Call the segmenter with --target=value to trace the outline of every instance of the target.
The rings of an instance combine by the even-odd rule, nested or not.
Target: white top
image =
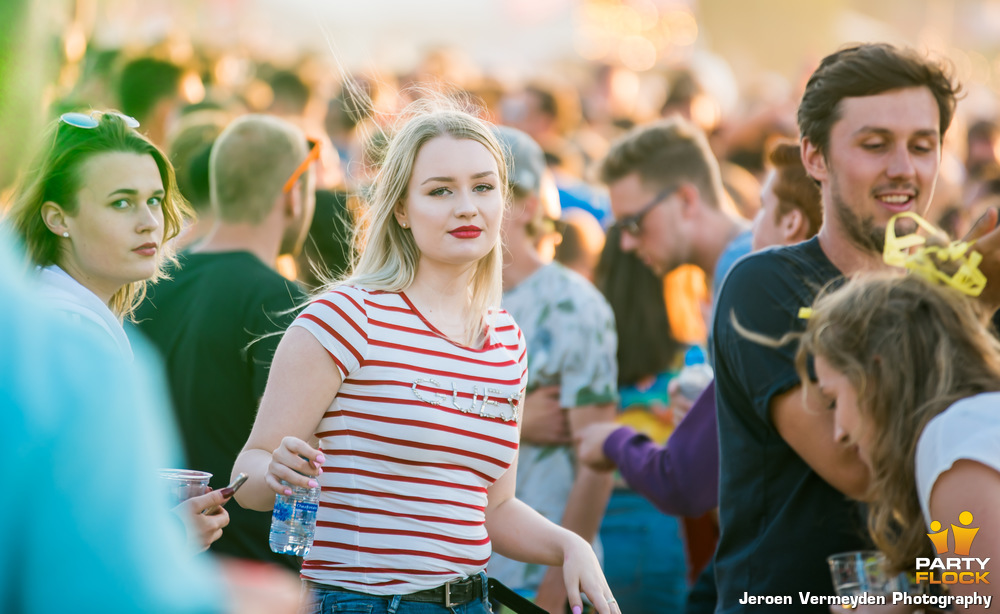
[[[121,354],[130,361],[134,358],[131,346],[120,320],[101,299],[55,264],[38,270],[39,294],[46,304],[67,315],[72,322],[95,326],[104,332],[114,343]]]
[[[542,386],[558,386],[560,406],[571,411],[581,407],[617,402],[617,334],[612,310],[603,295],[586,279],[558,263],[550,263],[540,268],[504,293],[502,305],[516,319],[528,346],[529,381],[532,389]],[[577,475],[577,463],[573,446],[534,445],[524,441],[519,449],[516,486],[517,498],[556,524],[561,524]],[[513,589],[528,592],[537,591],[549,567],[525,563],[494,554],[488,565],[488,574]],[[595,535],[593,546],[600,560],[602,556],[601,544]]]
[[[950,469],[956,461],[963,459],[979,462],[1000,472],[1000,392],[990,392],[959,400],[929,422],[918,440],[915,469],[919,499],[927,526],[932,520],[929,508],[932,489],[939,476]],[[948,519],[936,519],[946,524]]]
[[[322,488],[315,540],[302,568],[302,576],[313,581],[371,594],[404,594],[430,588],[483,571],[492,551],[485,525],[487,490],[512,464],[518,447],[518,422],[527,379],[526,348],[519,328],[505,311],[498,312],[493,332],[482,349],[467,348],[451,341],[431,325],[402,293],[371,292],[343,285],[313,302],[291,325],[307,329],[328,352],[345,380],[315,432],[326,460],[319,481]]]

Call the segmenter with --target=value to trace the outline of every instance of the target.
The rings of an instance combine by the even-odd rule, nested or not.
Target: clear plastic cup
[[[160,476],[168,489],[171,508],[190,498],[204,494],[209,491],[209,482],[213,474],[201,471],[181,469],[160,469]]]
[[[890,575],[885,570],[885,559],[883,553],[873,550],[839,553],[827,557],[834,588],[838,596],[855,596],[864,593],[871,595],[891,595],[893,591],[903,590],[900,584],[900,576]]]

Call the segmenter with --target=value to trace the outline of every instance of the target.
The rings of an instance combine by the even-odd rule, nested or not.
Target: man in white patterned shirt
[[[593,423],[614,420],[617,399],[617,337],[612,311],[603,296],[583,277],[557,263],[546,262],[540,250],[555,221],[541,200],[545,160],[541,149],[527,134],[504,126],[496,131],[505,147],[513,202],[504,222],[505,259],[503,277],[504,290],[503,305],[519,324],[528,344],[528,394],[525,402],[517,480],[517,497],[554,522],[594,542],[612,487],[612,475],[580,466],[571,440],[572,434]],[[551,612],[565,611],[566,594],[560,569],[518,563],[494,554],[488,566],[488,573],[523,594],[534,595],[538,605]]]

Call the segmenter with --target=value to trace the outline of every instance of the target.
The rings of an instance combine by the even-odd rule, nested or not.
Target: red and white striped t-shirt
[[[303,565],[302,576],[314,581],[373,594],[407,594],[483,571],[492,551],[485,525],[487,489],[512,463],[517,450],[519,416],[527,378],[525,342],[517,325],[506,311],[497,312],[494,329],[483,349],[472,349],[453,343],[430,324],[402,293],[374,292],[343,285],[313,302],[291,325],[308,329],[329,353],[345,380],[316,430],[326,462],[320,480],[322,491],[314,543]]]

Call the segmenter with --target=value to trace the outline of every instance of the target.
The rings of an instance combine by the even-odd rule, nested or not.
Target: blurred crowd
[[[154,158],[164,185],[145,202],[162,201],[166,231],[150,243],[169,258],[116,288],[89,287],[114,314],[111,319],[73,308],[114,334],[116,318],[127,337],[109,349],[86,333],[63,332],[74,341],[66,349],[49,334],[4,345],[43,352],[44,373],[74,372],[85,362],[95,372],[42,399],[25,390],[0,399],[16,408],[79,404],[118,419],[113,433],[94,427],[79,453],[51,447],[74,445],[61,437],[41,446],[100,472],[97,456],[129,464],[134,453],[143,460],[129,476],[152,486],[156,474],[137,474],[170,464],[211,472],[213,496],[173,511],[182,524],[163,516],[145,526],[113,525],[118,530],[144,534],[150,549],[172,544],[170,553],[117,551],[137,567],[159,557],[156,574],[195,586],[187,603],[136,588],[135,600],[161,600],[163,611],[212,611],[251,586],[275,612],[298,607],[297,571],[314,580],[325,571],[320,564],[271,553],[266,543],[271,514],[231,504],[209,516],[200,511],[229,500],[221,494],[252,430],[279,339],[314,293],[350,273],[361,223],[401,115],[420,101],[444,98],[482,120],[517,131],[500,134],[508,159],[515,225],[505,229],[504,305],[528,337],[528,370],[516,495],[545,516],[595,544],[619,612],[713,611],[715,600],[711,561],[719,537],[718,458],[714,387],[682,395],[678,375],[686,365],[712,360],[713,307],[730,266],[752,250],[797,243],[815,236],[823,222],[819,191],[802,166],[796,114],[805,85],[768,77],[741,79],[735,104],[721,101],[713,83],[732,74],[705,74],[705,64],[662,65],[640,74],[619,66],[581,62],[570,70],[534,70],[532,78],[514,79],[481,70],[456,48],[431,51],[410,72],[334,70],[325,58],[305,56],[291,65],[216,49],[159,44],[140,51],[87,46],[75,61],[64,61],[35,100],[34,115],[55,127],[25,139],[18,163],[54,144],[70,148],[71,130],[135,130],[143,139],[126,146]],[[685,144],[670,164],[704,155],[723,186],[717,204],[699,209],[703,232],[672,236],[659,253],[639,241],[644,214],[675,193],[664,191],[644,211],[616,220],[611,201],[630,197],[625,179],[658,150],[637,136],[652,125],[648,138]],[[1000,115],[970,115],[960,106],[942,147],[939,177],[925,218],[958,240],[992,207],[1000,207]],[[25,177],[38,170],[22,163],[18,172],[5,168],[0,209],[23,238],[50,231],[37,245],[21,245],[35,261],[56,249],[44,243],[94,233],[57,206],[57,192],[41,186],[37,212],[31,211]],[[666,488],[646,468],[629,464],[623,424],[652,446],[687,437],[700,444],[688,460],[698,482]],[[494,557],[486,571],[550,611],[567,611],[572,602],[560,574]],[[37,305],[79,295],[61,276],[40,294],[25,285],[15,256],[4,253],[4,319],[45,320]],[[0,582],[0,602],[23,604],[19,611],[41,611],[41,586],[5,589]],[[120,381],[98,363],[123,359],[130,388],[116,383],[109,398],[101,385]],[[149,409],[170,425],[122,422],[122,417]],[[230,592],[220,595],[211,585],[218,572],[217,554]],[[4,349],[1,364],[17,362],[30,370],[31,359]],[[41,274],[79,276],[62,261]],[[560,267],[557,277],[525,281],[551,266]],[[61,479],[53,469],[49,488],[71,492]],[[115,177],[111,167],[86,167],[94,176]],[[80,504],[67,497],[53,504],[66,512]],[[113,510],[145,518],[150,508]],[[93,582],[116,582],[95,568]],[[76,264],[91,262],[74,246]],[[2,575],[17,577],[6,559]]]
[[[265,57],[252,57],[215,50],[163,44],[140,52],[89,46],[78,62],[62,67],[59,85],[50,87],[49,116],[86,109],[116,109],[137,119],[152,141],[172,154],[186,196],[203,218],[208,201],[203,168],[207,160],[196,159],[219,126],[244,113],[267,113],[291,120],[311,137],[323,140],[321,187],[353,192],[368,182],[386,129],[406,104],[430,91],[463,97],[491,121],[523,130],[542,146],[558,187],[563,208],[588,210],[605,229],[610,223],[608,202],[593,174],[595,164],[604,156],[611,142],[635,126],[678,113],[704,131],[721,166],[729,201],[741,216],[751,220],[759,208],[759,188],[767,169],[766,152],[775,139],[796,138],[795,112],[802,87],[773,73],[737,78],[718,63],[694,62],[637,72],[618,66],[582,62],[568,70],[561,66],[522,68],[516,74],[534,76],[517,79],[480,70],[462,50],[445,48],[428,52],[412,71],[396,73],[375,69],[345,74],[324,56],[304,56],[295,63],[277,65]],[[946,141],[941,176],[929,217],[954,236],[960,236],[997,195],[998,132],[994,98],[977,88],[974,108],[960,107]],[[734,103],[729,91],[740,92]]]

